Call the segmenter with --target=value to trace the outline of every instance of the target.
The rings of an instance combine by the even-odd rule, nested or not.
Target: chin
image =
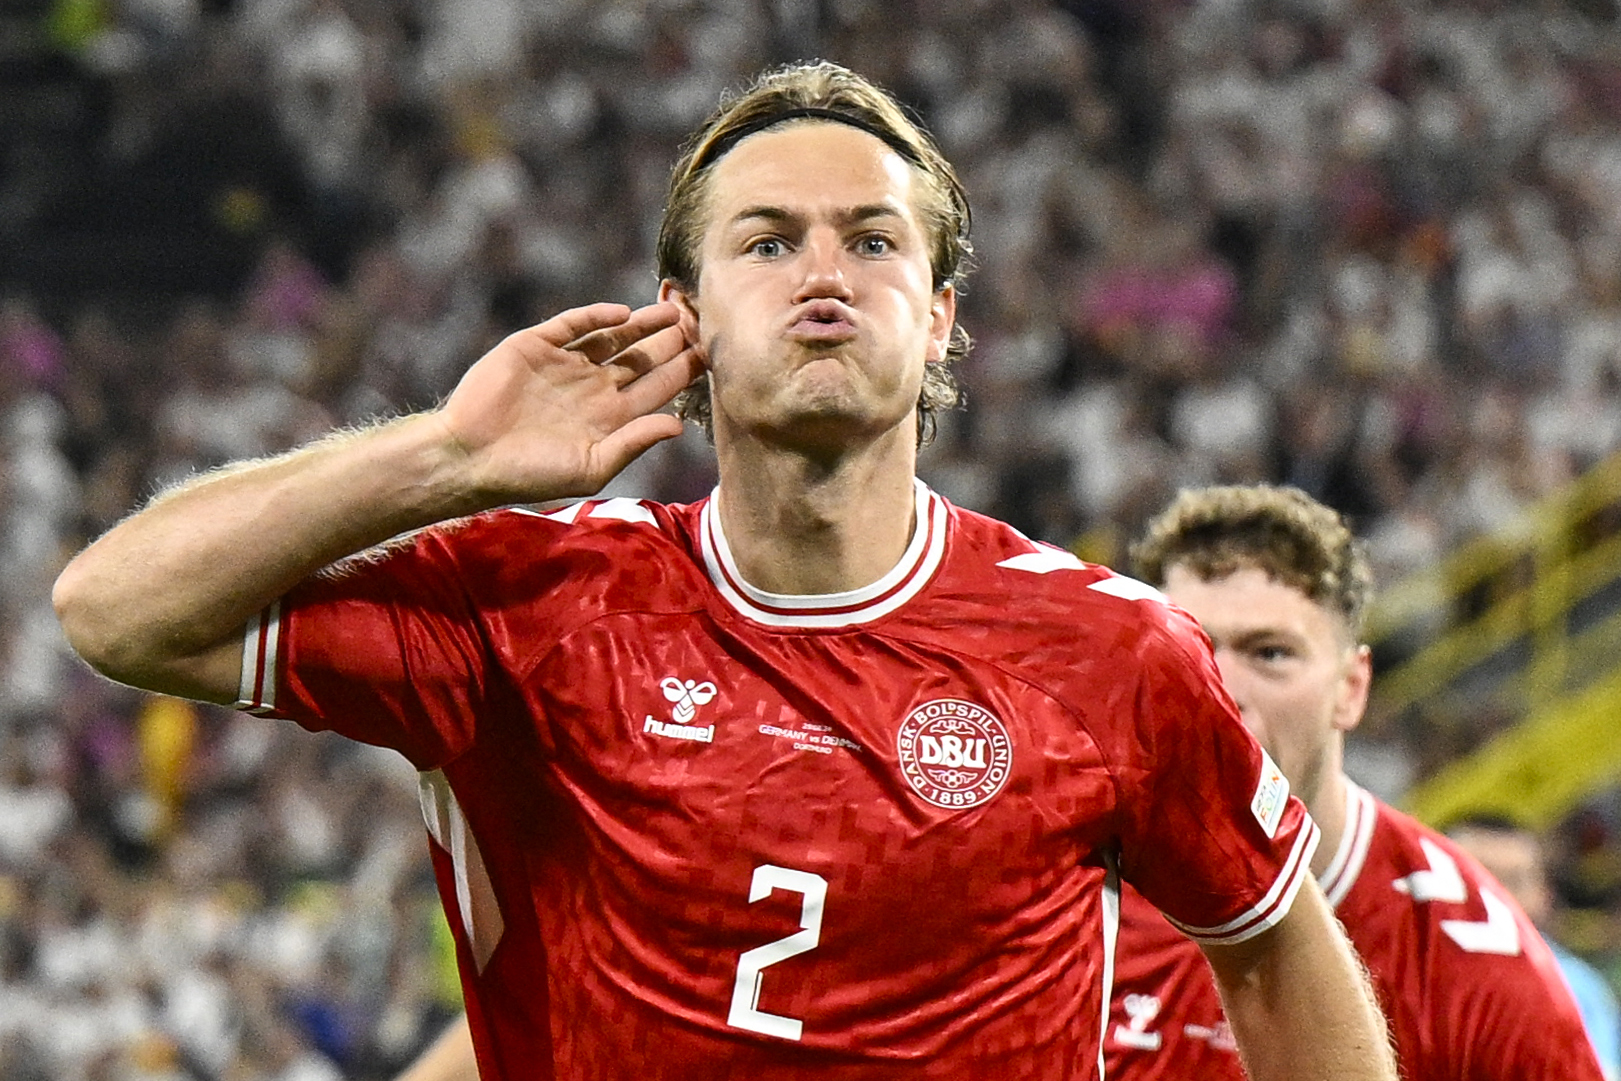
[[[777,403],[786,426],[797,423],[812,424],[856,420],[871,411],[870,405],[864,403],[843,365],[835,358],[827,358],[827,362],[814,362],[797,371],[784,387]]]
[[[846,445],[860,437],[871,425],[867,418],[844,409],[824,408],[799,409],[785,415],[768,427],[781,442],[788,443],[802,442],[822,446]]]
[[[810,403],[784,417],[773,427],[773,437],[782,444],[822,452],[840,452],[875,442],[902,428],[910,435],[914,423],[910,410],[900,413],[855,407],[847,401]]]

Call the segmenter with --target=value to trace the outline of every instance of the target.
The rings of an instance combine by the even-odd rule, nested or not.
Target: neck
[[[904,553],[913,533],[915,439],[908,429],[847,454],[822,457],[756,443],[717,439],[721,498],[719,502],[720,521],[740,573],[754,587],[774,593],[807,595],[843,592],[872,584],[894,567]]]
[[[1339,849],[1347,823],[1346,803],[1347,799],[1347,782],[1337,759],[1327,771],[1317,791],[1306,799],[1307,809],[1321,831],[1321,839],[1312,859],[1312,872],[1320,877],[1332,862]]]

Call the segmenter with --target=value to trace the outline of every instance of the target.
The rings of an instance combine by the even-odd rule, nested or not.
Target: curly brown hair
[[[786,66],[765,72],[749,87],[724,99],[684,146],[674,166],[656,248],[658,275],[694,293],[699,277],[699,251],[706,222],[708,179],[712,167],[744,137],[779,124],[811,122],[843,122],[877,136],[903,156],[921,177],[919,211],[930,236],[930,259],[934,288],[962,290],[971,267],[970,210],[964,186],[928,132],[888,92],[844,67],[823,60]],[[950,366],[968,353],[972,342],[962,326],[955,326],[943,361],[927,364],[918,403],[918,439],[925,444],[933,435],[936,415],[959,404],[963,395]],[[676,413],[710,431],[713,417],[707,375],[676,398]]]
[[[1204,580],[1217,580],[1245,567],[1258,567],[1274,580],[1294,588],[1339,617],[1354,641],[1360,641],[1373,588],[1372,571],[1364,547],[1340,515],[1297,488],[1265,485],[1208,487],[1182,490],[1171,504],[1148,524],[1143,537],[1129,549],[1133,573],[1153,585],[1162,585],[1172,565],[1182,565]]]

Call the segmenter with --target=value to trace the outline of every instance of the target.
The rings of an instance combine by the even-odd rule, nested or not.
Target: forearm
[[[438,1039],[403,1073],[394,1081],[478,1081],[478,1069],[465,1014],[440,1035]]]
[[[1363,968],[1314,883],[1307,882],[1289,915],[1259,941],[1205,950],[1216,976],[1224,1007],[1252,1081],[1395,1081],[1397,1073],[1385,1022]]]
[[[333,437],[281,457],[219,471],[166,494],[104,535],[70,563],[57,582],[54,599],[69,642],[94,666],[115,679],[156,690],[226,700],[234,686],[222,660],[209,664],[210,651],[229,650],[247,619],[300,580],[329,563],[413,528],[480,508],[458,479],[456,454],[433,415],[421,415]]]
[[[241,659],[240,631],[248,619],[297,582],[333,561],[412,529],[508,502],[539,501],[595,491],[649,445],[680,433],[680,420],[657,413],[703,369],[672,303],[635,310],[606,303],[578,308],[509,336],[473,365],[440,409],[330,439],[277,459],[223,470],[165,495],[100,538],[63,570],[53,598],[69,641],[88,662],[114,679],[167,693],[227,702],[235,697]]]

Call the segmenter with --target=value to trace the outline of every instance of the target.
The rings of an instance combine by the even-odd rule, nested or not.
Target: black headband
[[[696,173],[714,163],[736,146],[744,138],[788,121],[801,118],[822,119],[844,124],[866,132],[880,139],[914,165],[924,169],[924,163],[918,151],[897,135],[853,113],[818,107],[801,107],[760,117],[729,131],[709,144],[694,161],[691,172]]]

